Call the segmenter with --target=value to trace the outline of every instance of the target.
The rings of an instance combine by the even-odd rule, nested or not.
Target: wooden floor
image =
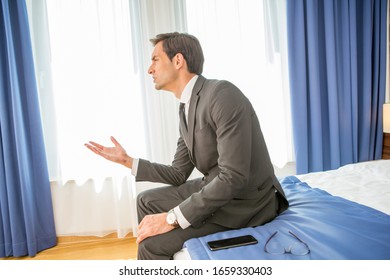
[[[0,260],[127,260],[131,259],[135,260],[137,256],[137,245],[135,241],[136,239],[131,234],[123,238],[117,238],[116,235],[110,235],[102,238],[96,237],[58,237],[58,245],[52,248],[40,252],[34,257],[8,258],[0,258]]]

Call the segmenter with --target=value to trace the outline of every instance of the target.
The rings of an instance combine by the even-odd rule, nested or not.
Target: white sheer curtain
[[[287,67],[287,37],[285,21],[285,0],[248,0],[244,1],[236,0],[186,0],[188,32],[198,37],[202,45],[205,57],[204,75],[209,78],[224,79],[229,80],[237,85],[251,101],[258,115],[262,129],[270,154],[272,162],[278,167],[282,167],[287,163],[293,161],[292,143],[290,117],[290,108]]]
[[[102,236],[115,232],[121,237],[132,231],[135,236],[137,225],[135,199],[138,192],[159,184],[135,183],[129,170],[98,157],[84,147],[86,141],[93,140],[110,146],[109,136],[114,135],[126,149],[130,155],[170,164],[175,150],[178,133],[177,101],[172,94],[156,92],[151,79],[147,73],[153,47],[148,40],[161,32],[184,31],[185,15],[182,0],[173,0],[27,0],[34,51],[36,71],[40,94],[41,108],[51,183],[57,235],[87,235]]]
[[[138,73],[134,71],[132,44],[132,37],[130,23],[130,10],[128,1],[84,0],[51,0],[47,3],[52,62],[53,84],[55,95],[55,101],[60,168],[60,177],[63,181],[77,180],[81,183],[85,180],[91,178],[103,178],[110,177],[114,174],[122,176],[130,172],[113,164],[108,164],[105,160],[98,158],[82,145],[85,141],[92,140],[108,144],[110,134],[114,136],[129,148],[133,147],[137,149],[129,152],[134,155],[145,156],[145,148],[143,136],[142,101]],[[132,121],[133,116],[137,116],[136,121]]]
[[[57,235],[93,235],[102,236],[115,231],[121,237],[136,230],[135,198],[136,190],[130,170],[107,161],[95,155],[82,145],[90,139],[110,146],[109,136],[113,135],[123,144],[131,155],[145,158],[146,152],[143,112],[143,104],[140,87],[140,75],[133,60],[133,45],[129,1],[125,0],[108,1],[104,0],[60,0],[36,1],[30,3],[31,19],[42,23],[33,23],[36,50],[37,71],[40,88],[45,135],[48,153]],[[47,46],[38,42],[41,37],[49,38]],[[38,15],[47,17],[47,22],[37,19]],[[41,51],[46,47],[46,52]]]

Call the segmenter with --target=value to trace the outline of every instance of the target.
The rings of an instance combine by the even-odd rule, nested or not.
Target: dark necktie
[[[180,123],[185,130],[187,131],[187,126],[185,112],[185,103],[180,103],[179,112],[180,119]]]

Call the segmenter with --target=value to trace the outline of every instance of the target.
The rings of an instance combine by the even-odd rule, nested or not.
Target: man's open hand
[[[126,151],[112,135],[111,137],[111,141],[113,142],[114,146],[115,147],[106,147],[102,145],[95,142],[91,141],[90,142],[85,144],[86,147],[96,154],[101,156],[104,158],[113,162],[121,164],[129,168],[132,168],[133,162],[133,158],[127,155]]]

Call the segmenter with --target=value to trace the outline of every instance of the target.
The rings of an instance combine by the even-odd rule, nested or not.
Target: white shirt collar
[[[188,104],[190,101],[193,89],[196,82],[199,76],[197,75],[195,75],[187,84],[184,89],[181,95],[180,99],[180,103]]]

